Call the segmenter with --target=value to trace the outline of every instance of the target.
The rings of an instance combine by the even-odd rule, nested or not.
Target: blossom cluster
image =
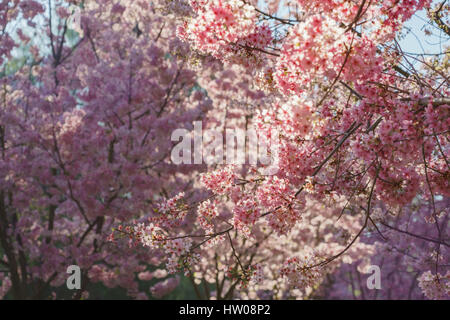
[[[240,0],[234,0],[228,1],[219,0],[203,1],[191,0],[190,4],[195,13],[191,18],[178,28],[177,33],[180,38],[185,41],[190,43],[195,49],[204,54],[210,54],[219,59],[227,60],[244,63],[249,65],[258,61],[258,56],[253,53],[253,49],[262,49],[271,43],[272,38],[270,29],[264,25],[260,26],[256,25],[257,18],[257,14],[254,7]]]

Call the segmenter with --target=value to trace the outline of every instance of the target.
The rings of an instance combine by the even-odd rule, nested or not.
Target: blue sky
[[[400,43],[405,51],[409,52],[418,53],[434,54],[444,52],[446,47],[448,52],[450,45],[450,40],[448,36],[446,37],[444,32],[436,27],[428,24],[426,12],[427,11],[423,10],[416,13],[405,25],[405,29],[409,29],[411,30],[404,39],[400,41]],[[429,36],[425,36],[424,28],[426,28],[433,33]]]
[[[420,54],[424,53],[427,54],[434,54],[444,52],[446,47],[448,52],[450,41],[449,37],[445,37],[442,31],[436,27],[428,24],[428,20],[426,10],[421,10],[415,14],[412,18],[405,23],[403,33],[404,37],[399,42],[405,52]],[[281,4],[280,9],[277,15],[281,17],[287,13],[286,7]],[[432,34],[426,37],[424,25]],[[441,1],[434,0],[432,6],[436,5],[437,3],[441,3]],[[259,0],[259,3],[262,8],[264,2],[263,0]]]

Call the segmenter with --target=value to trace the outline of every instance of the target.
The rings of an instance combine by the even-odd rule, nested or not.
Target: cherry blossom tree
[[[450,102],[448,47],[432,54],[407,52],[399,41],[409,20],[418,12],[427,11],[429,34],[438,33],[442,42],[449,40],[448,3],[428,0],[334,0],[320,1],[298,0],[189,0],[5,1],[0,2],[1,46],[0,179],[0,297],[40,299],[58,297],[58,287],[65,286],[67,266],[76,264],[82,268],[82,287],[71,298],[87,298],[96,282],[109,288],[122,287],[132,299],[162,298],[177,288],[182,280],[189,281],[198,299],[449,299],[449,152]],[[170,157],[177,143],[170,138],[175,129],[192,130],[196,120],[205,128],[223,133],[232,128],[255,128],[258,136],[279,141],[276,174],[265,175],[253,164],[175,164]],[[371,266],[379,266],[381,287],[375,291],[367,286]],[[24,64],[12,70],[9,66],[21,48],[27,52]],[[245,150],[252,148],[246,139]],[[148,290],[142,283],[152,283]]]

